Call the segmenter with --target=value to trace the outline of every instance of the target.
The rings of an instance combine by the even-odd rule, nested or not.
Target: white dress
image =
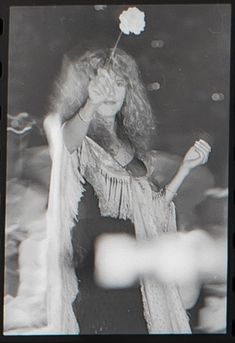
[[[71,154],[67,151],[63,143],[61,128],[58,118],[52,117],[47,119],[52,162],[51,183],[47,216],[48,254],[47,268],[48,272],[48,282],[46,302],[47,308],[47,332],[59,334],[77,334],[80,329],[73,312],[72,305],[78,291],[77,282],[72,262],[71,228],[73,227],[75,218],[79,221],[79,202],[82,201],[83,185],[85,179],[92,185],[98,197],[101,215],[124,219],[129,219],[134,223],[137,240],[149,240],[169,231],[176,231],[175,208],[172,201],[169,206],[165,200],[164,191],[157,192],[152,189],[147,177],[133,177],[122,167],[102,148],[89,137],[85,137],[80,150]],[[177,286],[173,284],[159,284],[154,278],[147,278],[140,282],[144,309],[144,314],[150,334],[182,334],[191,333],[188,317],[182,303]]]

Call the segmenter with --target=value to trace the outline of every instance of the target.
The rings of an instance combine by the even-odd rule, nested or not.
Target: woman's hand
[[[92,103],[99,106],[100,105],[106,101],[111,101],[115,98],[115,94],[114,81],[110,75],[107,70],[99,68],[96,77],[90,81],[88,88],[89,98]]]
[[[200,140],[195,142],[194,144],[188,151],[184,157],[182,164],[182,167],[186,168],[189,171],[193,168],[206,163],[208,159],[211,149],[210,145],[206,142],[204,140],[200,139]]]
[[[188,151],[184,157],[183,161],[178,171],[174,177],[169,184],[165,187],[166,189],[165,198],[168,203],[172,200],[175,195],[176,195],[179,188],[182,183],[187,175],[189,174],[190,170],[194,168],[207,162],[209,154],[211,150],[211,149],[210,145],[206,142],[204,140],[200,139],[200,140],[195,142],[194,144]]]

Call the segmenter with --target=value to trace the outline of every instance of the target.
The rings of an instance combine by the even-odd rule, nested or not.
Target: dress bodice
[[[174,213],[174,204],[167,205],[164,196],[164,190],[156,190],[150,179],[150,175],[148,165],[146,165],[147,172],[145,176],[136,177],[131,174],[122,166],[106,151],[89,137],[85,137],[78,154],[79,157],[80,171],[84,178],[92,185],[97,196],[100,210],[102,216],[108,216],[123,219],[129,219],[134,222],[135,212],[138,212],[138,206],[141,206],[142,211],[145,216],[148,223],[151,227],[151,230],[152,234],[148,236],[151,237],[162,232],[175,230],[176,226],[168,226],[169,218],[169,212]]]
[[[90,138],[86,137],[78,153],[79,161],[79,170],[85,180],[83,195],[79,203],[79,218],[80,226],[84,219],[96,221],[96,225],[92,224],[92,228],[87,230],[92,232],[95,226],[100,222],[101,218],[108,217],[126,221],[131,220],[135,225],[135,230],[138,238],[145,239],[149,239],[163,232],[175,230],[176,226],[174,220],[174,211],[173,204],[166,206],[163,191],[159,191],[153,190],[147,176],[135,177],[131,174],[122,166],[106,151]],[[136,223],[136,221],[141,222],[143,217],[148,226],[147,230],[142,230]],[[95,228],[94,231],[98,235],[99,228]],[[168,225],[170,220],[173,224]],[[110,224],[111,227],[115,224]]]
[[[99,200],[99,206],[101,215],[125,219],[127,218],[132,219],[132,205],[131,182],[131,177],[127,170],[122,166],[108,153],[100,146],[89,137],[85,137],[79,152],[80,171],[87,181],[92,185]]]

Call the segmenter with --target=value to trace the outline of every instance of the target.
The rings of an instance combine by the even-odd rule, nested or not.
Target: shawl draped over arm
[[[73,312],[72,304],[78,292],[76,278],[73,265],[73,255],[70,231],[77,217],[78,209],[78,203],[82,195],[84,180],[79,172],[78,165],[77,151],[70,155],[63,142],[62,125],[58,115],[52,114],[47,117],[44,122],[45,129],[48,139],[52,165],[50,181],[50,186],[47,215],[47,239],[48,243],[47,252],[47,279],[48,283],[46,296],[47,312],[47,320],[49,331],[55,334],[79,334],[79,327]]]

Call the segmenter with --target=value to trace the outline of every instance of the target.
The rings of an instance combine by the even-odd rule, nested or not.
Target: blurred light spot
[[[224,100],[224,94],[223,93],[219,93],[220,101]]]
[[[218,101],[219,99],[219,94],[218,93],[214,93],[213,95],[212,93],[212,100],[214,101]]]
[[[150,92],[151,91],[159,90],[161,86],[159,82],[154,82],[150,84],[148,84],[147,88]]]
[[[27,112],[22,112],[14,116],[9,114],[7,114],[8,120],[7,131],[9,131],[13,132],[17,134],[23,134],[28,131],[31,130],[36,123],[36,121],[32,118],[31,118]]]
[[[213,197],[214,198],[221,198],[228,197],[228,188],[223,188],[217,187],[219,188],[213,188],[207,189],[204,193],[204,195]]]
[[[152,40],[151,43],[151,47],[154,48],[162,48],[164,45],[164,41],[160,40]]]
[[[211,97],[213,101],[223,101],[224,99],[224,94],[222,93],[213,93]]]
[[[22,112],[18,114],[18,117],[27,118],[29,117],[29,114],[26,112]]]
[[[100,11],[105,9],[106,7],[107,9],[107,5],[96,5],[94,6],[95,10]]]

